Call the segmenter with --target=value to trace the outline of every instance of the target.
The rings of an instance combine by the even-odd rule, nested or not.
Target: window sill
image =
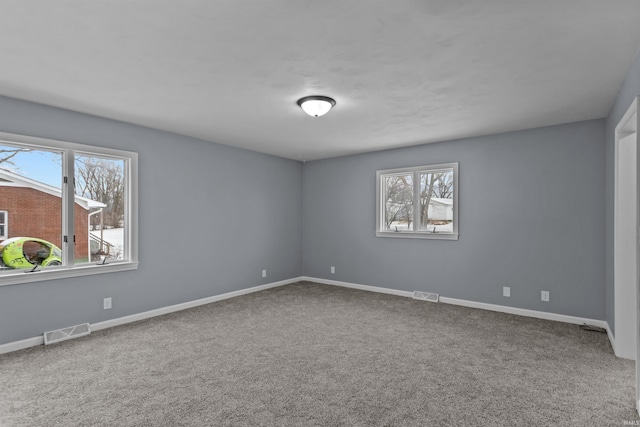
[[[0,275],[0,286],[12,285],[26,283],[42,281],[76,277],[132,270],[138,269],[138,262],[120,262],[111,264],[101,265],[90,264],[78,266],[71,268],[56,268],[44,269],[34,272],[28,272],[24,270],[3,274]]]
[[[451,240],[458,240],[460,234],[454,233],[436,233],[404,232],[398,232],[376,231],[376,237],[397,238],[424,239]]]

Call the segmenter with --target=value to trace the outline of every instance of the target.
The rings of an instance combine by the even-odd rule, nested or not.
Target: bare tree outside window
[[[376,237],[399,237],[445,239],[458,240],[457,178],[458,168],[458,163],[441,164],[376,171],[378,192],[377,190]]]
[[[0,167],[4,167],[6,164],[14,166],[12,159],[20,153],[28,152],[32,151],[30,149],[22,148],[16,148],[4,146],[0,146]]]
[[[0,284],[17,284],[42,280],[49,277],[73,277],[136,269],[138,251],[137,234],[137,153],[109,148],[0,132]],[[25,271],[43,273],[36,275],[24,275]]]
[[[409,174],[405,175],[386,176],[385,181],[385,228],[388,230],[406,230],[410,229],[413,218],[413,176]]]
[[[104,208],[103,223],[104,226],[115,228],[122,225],[120,224],[124,214],[124,180],[123,161],[83,156],[76,156],[76,194],[77,194],[108,205]],[[92,226],[99,224],[98,220],[92,220]]]
[[[90,260],[93,261],[102,259],[106,257],[114,259],[123,259],[123,245],[124,238],[123,233],[125,213],[125,184],[124,161],[120,159],[111,159],[93,156],[83,156],[77,155],[75,159],[75,190],[76,194],[100,203],[106,206],[93,209],[89,216],[89,243],[91,255]]]
[[[447,202],[441,199],[453,199],[453,170],[445,170],[443,171],[436,171],[420,174],[420,229],[422,230],[435,229],[437,225],[444,225],[450,222],[445,216],[439,215],[433,215],[435,211],[446,209],[436,205],[435,201],[444,206]],[[430,214],[435,217],[430,219]]]

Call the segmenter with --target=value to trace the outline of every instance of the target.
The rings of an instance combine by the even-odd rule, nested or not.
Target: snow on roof
[[[0,167],[0,186],[4,186],[23,187],[30,188],[56,196],[61,198],[61,189],[14,173]],[[74,201],[86,209],[106,207],[106,204],[91,199],[76,195]]]
[[[453,199],[445,198],[431,198],[431,202],[441,203],[442,204],[449,205],[453,205]]]

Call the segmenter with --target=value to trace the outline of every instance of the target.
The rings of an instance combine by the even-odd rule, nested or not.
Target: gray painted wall
[[[304,275],[409,291],[421,290],[439,293],[443,296],[604,320],[604,168],[604,119],[571,124],[317,161],[306,163],[303,170],[303,232]],[[459,162],[459,241],[375,238],[375,170],[443,163]],[[550,302],[540,302],[540,290],[550,290]],[[502,286],[511,286],[511,298],[502,297]],[[336,266],[336,274],[330,274],[330,266]]]
[[[0,96],[0,131],[17,133],[136,151],[140,154],[140,268],[136,271],[0,287],[0,344],[36,336],[47,330],[84,322],[97,322],[261,284],[304,275],[398,289],[434,291],[449,297],[607,320],[613,328],[612,230],[613,200],[613,137],[612,130],[634,96],[640,94],[640,56],[635,62],[607,120],[598,120],[318,161],[306,164],[132,125]],[[375,238],[375,170],[459,161],[460,165],[460,239],[456,241]],[[173,265],[163,253],[175,241],[189,253],[182,265]],[[102,298],[113,296],[114,309],[102,311]],[[551,291],[551,302],[540,302],[540,289]],[[502,286],[511,286],[512,298],[502,298]],[[210,240],[201,251],[197,242],[202,235]],[[269,270],[266,280],[259,275],[262,268]],[[335,276],[329,273],[332,264],[337,268]],[[606,179],[604,173],[606,139]]]
[[[97,322],[258,285],[300,276],[302,272],[301,225],[302,164],[298,162],[46,106],[0,97],[0,131],[135,151],[139,153],[139,218],[140,268],[133,271],[0,287],[0,344],[38,336],[45,331],[85,322]],[[113,297],[113,309],[105,311],[101,308],[103,297]],[[261,277],[262,268],[268,269],[267,279]]]
[[[611,329],[615,333],[614,314],[614,193],[615,171],[615,128],[635,97],[640,96],[640,52],[631,67],[627,76],[617,96],[606,120],[606,208],[606,267],[605,271],[606,295],[606,319]]]

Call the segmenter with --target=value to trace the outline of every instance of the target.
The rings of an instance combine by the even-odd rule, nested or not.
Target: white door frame
[[[640,150],[638,146],[638,130],[640,126],[639,107],[640,97],[636,97],[616,127],[615,132],[614,223],[614,311],[615,330],[614,351],[617,356],[636,360],[636,409],[640,412],[640,258],[638,247],[640,243],[640,167]]]

